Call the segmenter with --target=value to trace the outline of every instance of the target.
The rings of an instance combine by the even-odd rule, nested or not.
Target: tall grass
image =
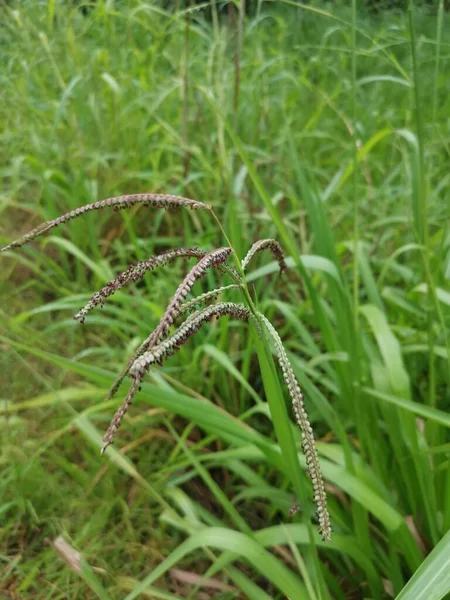
[[[77,8],[51,1],[2,6],[0,34],[4,58],[1,79],[2,156],[1,241],[7,243],[41,222],[90,202],[132,191],[178,194],[211,203],[238,255],[259,238],[276,238],[288,253],[286,277],[276,278],[277,263],[263,263],[247,279],[263,313],[277,325],[319,439],[318,450],[329,499],[333,536],[327,545],[311,530],[305,471],[297,471],[300,436],[289,442],[292,428],[274,360],[244,324],[222,321],[201,331],[146,384],[138,398],[144,409],[130,414],[116,444],[101,461],[97,452],[112,409],[101,400],[126,359],[155,326],[184,272],[176,263],[164,280],[150,273],[128,294],[120,291],[81,328],[70,317],[126,265],[179,246],[211,250],[226,242],[214,223],[199,212],[186,216],[141,211],[88,215],[48,234],[44,240],[2,258],[2,423],[1,556],[6,565],[0,588],[26,597],[197,598],[208,589],[198,575],[214,579],[216,598],[339,598],[360,597],[441,598],[448,591],[450,507],[449,446],[449,305],[450,245],[448,189],[448,17],[441,2],[435,15],[410,5],[408,11],[367,15],[355,4],[332,12],[325,6],[285,2],[261,4],[255,16],[245,18],[241,2],[237,39],[213,4],[211,24],[205,9],[165,10],[156,5],[135,0],[123,6],[99,1],[85,18]],[[48,544],[61,533],[86,560],[80,573],[72,573]],[[213,272],[198,287],[198,294],[214,286]],[[301,509],[292,519],[287,512],[297,499]]]

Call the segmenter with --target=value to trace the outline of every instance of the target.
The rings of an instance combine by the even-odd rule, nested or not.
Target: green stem
[[[236,265],[236,269],[240,275],[242,279],[242,290],[249,307],[256,319],[260,322],[260,320],[258,316],[258,312],[251,297],[248,287],[244,271],[242,267],[241,262],[236,252],[233,247],[231,242],[220,221],[213,209],[211,209],[211,213],[232,252],[233,257]]]
[[[353,213],[353,239],[354,245],[353,282],[353,298],[354,326],[355,334],[358,330],[359,308],[359,254],[358,250],[359,232],[359,206],[356,187],[357,163],[357,125],[356,121],[357,117],[356,96],[356,0],[352,0],[352,20],[351,35],[352,57],[351,63],[352,111],[352,119],[353,139],[352,148],[353,152],[352,160],[353,164],[352,181]]]
[[[438,10],[437,28],[436,51],[435,69],[434,80],[433,107],[433,122],[436,126],[437,110],[437,97],[438,83],[439,73],[440,53],[442,33],[443,12],[444,8],[444,1],[440,0]]]

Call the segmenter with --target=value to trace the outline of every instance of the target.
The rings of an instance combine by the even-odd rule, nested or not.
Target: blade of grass
[[[299,600],[308,600],[308,596],[303,585],[292,573],[287,567],[268,552],[259,544],[244,534],[223,528],[211,528],[204,529],[193,535],[183,543],[151,573],[141,581],[138,586],[123,600],[134,600],[150,585],[188,554],[194,550],[205,546],[231,551],[249,562],[259,572],[281,590],[285,594]]]
[[[440,600],[450,593],[450,530],[435,547],[419,568],[405,587],[397,597],[396,600]]]

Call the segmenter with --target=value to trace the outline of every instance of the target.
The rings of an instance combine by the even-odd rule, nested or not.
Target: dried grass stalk
[[[78,217],[88,212],[110,207],[117,211],[130,208],[136,205],[142,205],[156,208],[173,209],[184,207],[196,210],[200,209],[211,210],[211,206],[201,202],[186,198],[177,196],[162,194],[131,194],[110,198],[82,206],[53,220],[48,221],[40,225],[20,238],[0,249],[1,252],[15,248],[27,243],[53,228],[70,220]]]
[[[304,398],[278,333],[268,319],[263,314],[257,313],[272,338],[283,375],[292,403],[295,419],[302,433],[302,449],[305,456],[308,473],[312,481],[314,500],[317,507],[317,513],[319,524],[319,531],[323,539],[328,542],[331,538],[331,531],[330,518],[327,507],[327,499],[322,475],[314,439],[313,431],[308,418],[304,405]]]
[[[189,272],[178,288],[156,328],[144,342],[139,347],[130,359],[124,369],[114,383],[105,400],[112,398],[114,396],[135,360],[147,350],[160,341],[168,331],[180,312],[181,307],[187,295],[190,291],[197,280],[204,276],[208,269],[224,263],[231,253],[231,248],[224,247],[213,251],[205,255]]]
[[[279,265],[280,269],[280,274],[287,270],[287,266],[285,262],[284,255],[281,245],[277,241],[273,239],[263,239],[265,240],[260,240],[254,243],[248,252],[246,256],[242,261],[241,266],[244,271],[254,256],[258,253],[264,250],[269,250],[277,261]]]
[[[55,540],[50,542],[51,545],[55,551],[60,557],[68,566],[69,568],[77,574],[80,575],[82,574],[82,558],[81,553],[77,551],[60,535]]]
[[[179,248],[177,249],[168,251],[141,261],[129,266],[126,270],[118,274],[115,279],[109,282],[100,290],[93,295],[87,304],[74,315],[74,319],[83,323],[88,313],[98,305],[103,306],[106,299],[127,284],[138,281],[144,277],[145,273],[165,265],[179,257],[193,257],[200,258],[204,257],[207,253],[195,248]]]

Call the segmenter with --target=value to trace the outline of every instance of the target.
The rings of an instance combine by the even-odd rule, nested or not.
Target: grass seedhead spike
[[[280,270],[280,274],[287,270],[287,266],[285,260],[283,251],[281,246],[276,240],[272,239],[264,239],[258,241],[254,243],[248,252],[246,256],[242,261],[241,265],[244,272],[255,255],[260,252],[264,250],[269,250],[277,261],[279,265]]]
[[[28,243],[55,227],[89,212],[106,208],[112,208],[117,211],[131,208],[137,205],[147,206],[155,208],[160,208],[168,210],[184,207],[194,210],[211,210],[211,206],[207,204],[187,198],[177,196],[162,194],[140,194],[124,195],[110,198],[82,206],[55,219],[45,222],[23,236],[0,249],[0,252],[16,248]]]
[[[120,273],[111,281],[93,295],[87,304],[74,315],[74,319],[83,322],[89,312],[97,306],[103,307],[105,300],[119,290],[128,284],[136,282],[143,278],[146,273],[154,270],[167,264],[180,257],[187,258],[191,257],[200,258],[204,257],[208,253],[194,248],[178,248],[180,249],[171,250],[138,262],[131,265],[124,271]]]
[[[307,470],[313,485],[313,491],[314,501],[317,507],[317,511],[319,523],[319,531],[323,539],[328,542],[331,538],[331,530],[330,519],[328,511],[326,493],[313,433],[304,404],[303,394],[302,393],[283,345],[279,334],[270,322],[263,314],[259,313],[259,317],[269,334],[274,344],[275,349],[282,372],[284,380],[291,398],[294,415],[302,434],[302,450],[306,459]]]

